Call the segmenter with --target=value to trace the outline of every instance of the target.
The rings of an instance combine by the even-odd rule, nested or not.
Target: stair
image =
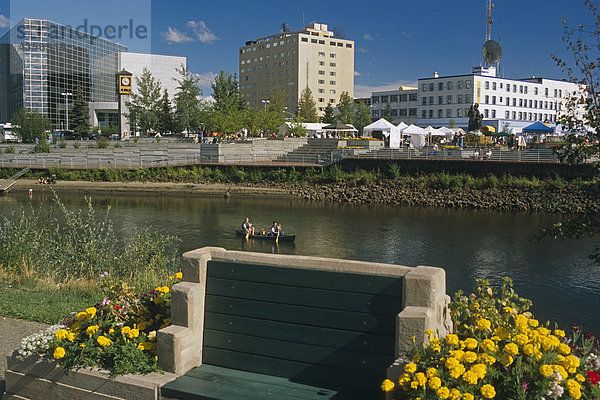
[[[278,157],[275,161],[283,162],[317,164],[322,164],[325,159],[331,155],[331,152],[338,149],[339,143],[339,139],[316,139],[312,138],[308,139],[308,143],[290,152],[283,156]]]

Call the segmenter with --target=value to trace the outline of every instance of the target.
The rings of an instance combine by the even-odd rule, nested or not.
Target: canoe
[[[275,241],[276,237],[275,236],[267,235],[249,235],[249,239],[257,239],[262,240]],[[295,235],[284,234],[279,236],[279,241],[286,241],[286,242],[295,240]],[[236,236],[241,236],[245,237],[246,233],[242,230],[240,229],[236,229]]]

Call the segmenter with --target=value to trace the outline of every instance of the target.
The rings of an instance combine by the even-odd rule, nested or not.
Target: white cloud
[[[413,37],[412,35],[407,32],[402,32],[401,35],[402,38],[408,39],[412,39]]]
[[[161,37],[162,35],[163,40],[169,43],[181,43],[194,41],[194,39],[189,36],[185,33],[171,27],[168,27],[167,32],[161,32]]]
[[[354,76],[357,77],[358,77],[362,75],[360,72],[356,71],[354,71]]]
[[[7,17],[2,14],[0,14],[0,28],[8,28],[10,25],[10,21]]]
[[[198,86],[201,88],[210,88],[212,83],[214,79],[218,74],[212,72],[208,72],[206,73],[200,74],[196,73],[192,73],[192,75],[198,82]]]
[[[202,21],[188,21],[187,26],[192,29],[198,40],[203,43],[207,44],[211,44],[220,39],[206,26],[205,22],[201,20]]]
[[[368,52],[368,50],[364,48],[360,48],[360,47],[356,50],[360,53],[364,53]]]
[[[373,36],[370,34],[365,34],[363,37],[363,39],[370,41],[373,40]]]
[[[387,83],[379,85],[375,85],[371,86],[367,85],[355,85],[354,90],[354,96],[358,98],[366,97],[370,97],[372,92],[396,90],[401,86],[417,87],[418,83],[417,82],[403,81],[397,81],[395,82]]]

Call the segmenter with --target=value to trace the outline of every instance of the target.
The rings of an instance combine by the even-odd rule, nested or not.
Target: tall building
[[[565,107],[567,98],[579,89],[577,84],[566,81],[538,78],[533,78],[516,80],[497,77],[495,67],[475,67],[471,74],[441,77],[436,73],[433,77],[419,79],[418,121],[420,126],[447,126],[452,118],[457,127],[467,128],[469,119],[468,112],[471,105],[477,104],[484,119],[483,124],[493,126],[498,130],[515,128],[520,129],[536,121],[556,123]]]
[[[46,20],[25,18],[18,23],[0,39],[0,122],[7,122],[22,108],[38,111],[47,115],[55,129],[65,129],[67,125],[67,113],[71,120],[72,114],[67,112],[67,106],[71,110],[73,106],[73,101],[79,86],[90,106],[90,124],[104,126],[119,123],[116,75],[119,70],[126,69],[134,74],[134,78],[140,76],[144,66],[168,89],[171,96],[176,93],[173,78],[177,76],[175,68],[185,64],[185,58],[144,54],[129,53],[125,46],[65,25]]]
[[[286,105],[291,112],[296,110],[301,93],[307,87],[311,90],[320,116],[328,103],[338,104],[341,93],[346,92],[353,98],[354,88],[354,41],[335,37],[325,24],[314,23],[299,31],[285,32],[249,41],[239,49],[239,74],[241,95],[249,107],[263,107],[278,89],[284,95]]]
[[[373,120],[377,120],[384,117],[387,106],[390,105],[390,117],[395,124],[402,122],[409,124],[417,124],[418,120],[418,88],[401,86],[398,90],[377,92],[373,92],[371,98],[371,115]]]

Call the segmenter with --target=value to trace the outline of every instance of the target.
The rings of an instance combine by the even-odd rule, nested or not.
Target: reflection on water
[[[183,240],[181,250],[185,251],[205,246],[280,254],[308,255],[391,263],[413,266],[428,265],[443,267],[447,273],[447,290],[450,295],[459,289],[472,290],[475,279],[487,278],[497,282],[504,276],[512,277],[518,292],[534,301],[536,316],[565,324],[580,323],[590,330],[600,332],[600,320],[596,317],[600,304],[600,269],[586,258],[593,246],[590,241],[543,241],[538,243],[531,240],[535,233],[556,221],[558,217],[544,214],[502,213],[485,211],[308,202],[302,200],[177,197],[169,195],[159,196],[122,196],[94,195],[97,211],[109,205],[118,234],[129,235],[135,227],[150,225],[160,231],[177,235]],[[285,232],[297,234],[295,244],[240,239],[233,233],[247,215],[256,227],[268,229],[274,219],[282,224]],[[0,214],[5,214],[17,205],[31,203],[26,193],[0,197]],[[83,196],[61,196],[68,209],[86,208]],[[52,201],[51,195],[35,193],[31,202],[34,207],[48,207]]]

